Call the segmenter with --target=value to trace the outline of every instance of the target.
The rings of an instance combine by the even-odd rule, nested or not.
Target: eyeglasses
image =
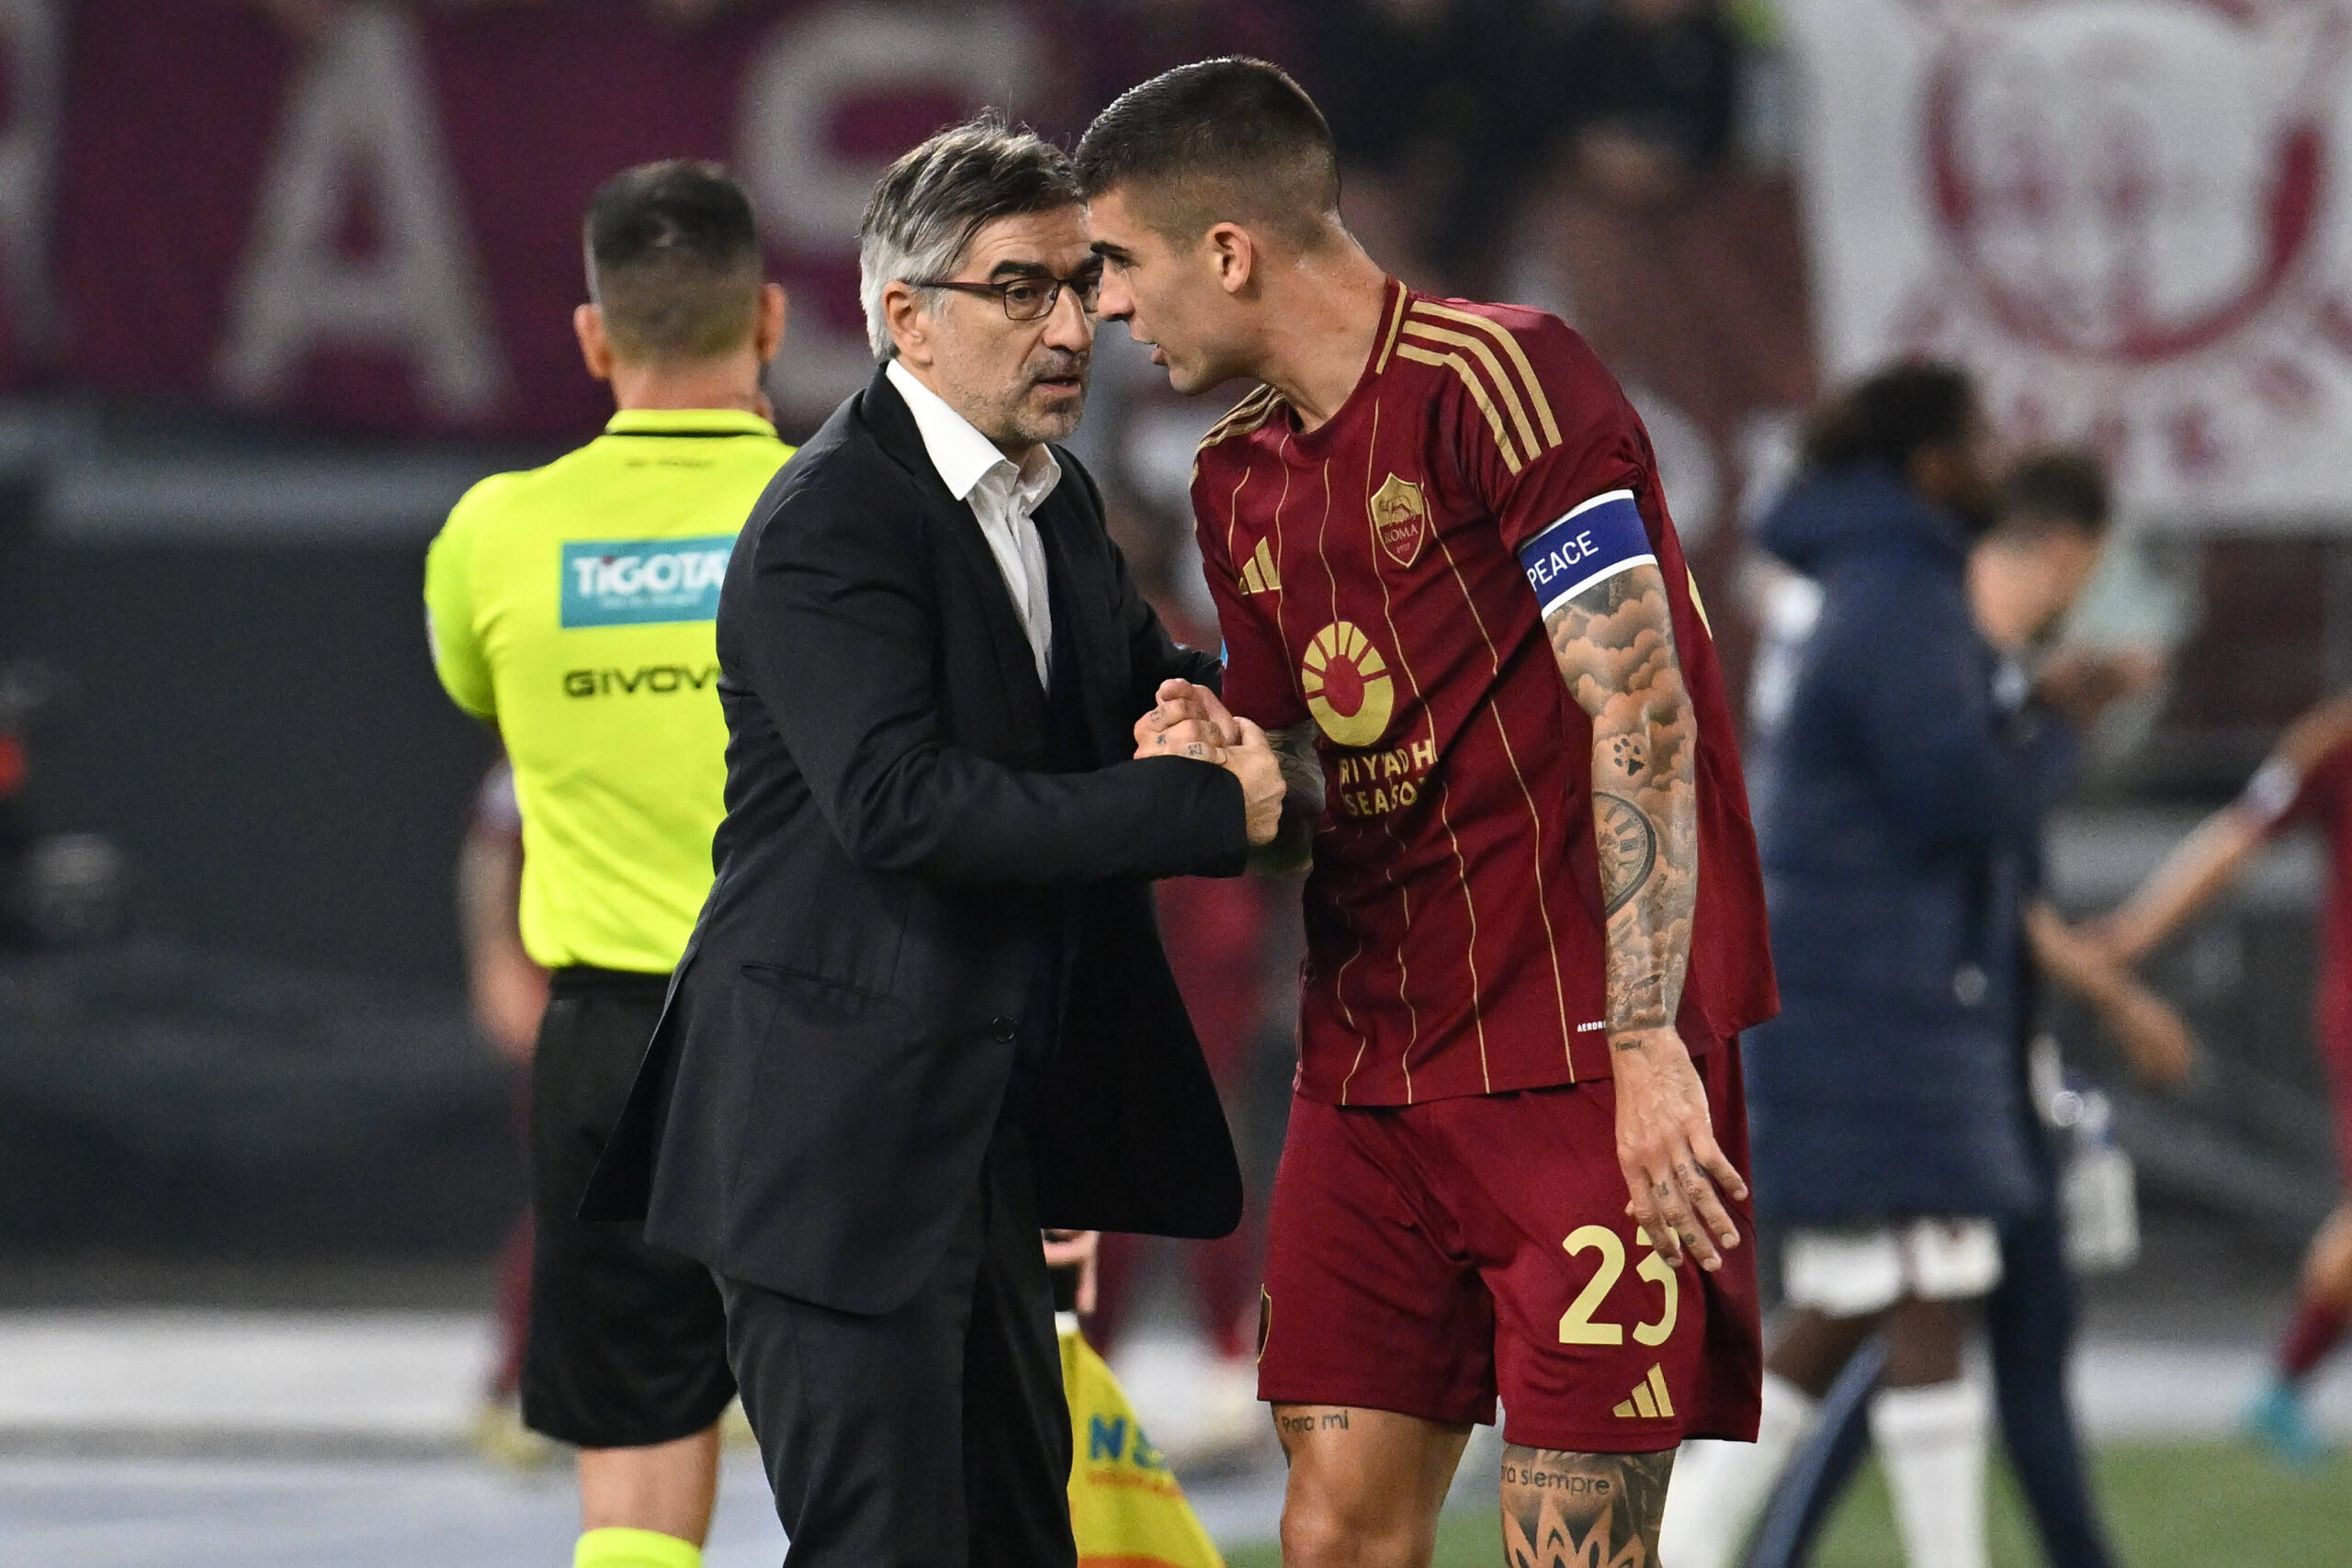
[[[1091,267],[1068,279],[1046,275],[1028,275],[996,282],[973,282],[952,280],[910,280],[911,287],[954,290],[978,296],[993,295],[998,299],[1009,321],[1031,322],[1052,314],[1065,288],[1072,289],[1082,311],[1091,316],[1097,310],[1102,276],[1099,267]]]

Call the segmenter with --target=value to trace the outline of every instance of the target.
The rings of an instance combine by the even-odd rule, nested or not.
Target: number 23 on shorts
[[[1596,1321],[1594,1315],[1623,1273],[1626,1263],[1626,1245],[1615,1230],[1602,1224],[1587,1224],[1574,1231],[1562,1244],[1572,1258],[1596,1250],[1600,1255],[1597,1269],[1560,1320],[1558,1337],[1562,1344],[1622,1346],[1626,1330],[1620,1324]],[[1636,1277],[1654,1283],[1663,1295],[1657,1318],[1632,1325],[1631,1334],[1637,1343],[1654,1348],[1671,1337],[1679,1314],[1679,1277],[1653,1247],[1636,1268]],[[1636,1246],[1651,1247],[1646,1229],[1635,1229]]]

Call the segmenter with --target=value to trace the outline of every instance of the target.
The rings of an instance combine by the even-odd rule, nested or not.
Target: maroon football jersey
[[[1192,486],[1200,541],[1227,650],[1224,694],[1233,710],[1273,729],[1313,718],[1329,796],[1306,888],[1299,1092],[1340,1104],[1398,1104],[1546,1086],[1607,1075],[1603,918],[1590,800],[1591,722],[1562,682],[1518,549],[1587,502],[1630,491],[1668,589],[1679,661],[1697,718],[1698,892],[1689,974],[1677,1025],[1694,1052],[1766,1019],[1776,1010],[1760,878],[1730,713],[1706,620],[1669,519],[1646,433],[1611,377],[1563,321],[1532,310],[1424,298],[1392,283],[1379,336],[1359,385],[1331,421],[1307,433],[1271,388],[1247,397],[1203,442]]]

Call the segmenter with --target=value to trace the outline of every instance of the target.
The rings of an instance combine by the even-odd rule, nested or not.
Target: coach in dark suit
[[[1092,337],[1093,260],[1062,152],[986,120],[939,135],[898,163],[876,189],[863,227],[862,290],[881,371],[838,411],[760,500],[733,554],[718,615],[720,691],[729,728],[727,816],[715,842],[717,880],[590,1201],[592,1213],[645,1215],[648,1238],[706,1261],[721,1281],[733,1362],[798,1568],[1044,1568],[1074,1562],[1065,1489],[1072,1450],[1039,1233],[1042,1225],[1215,1237],[1238,1223],[1242,1193],[1225,1121],[1152,922],[1148,878],[1234,873],[1273,832],[1283,790],[1263,735],[1135,761],[1136,727],[1166,680],[1215,681],[1216,660],[1171,643],[1106,536],[1099,493],[1072,457],[1047,445],[1076,428]]]

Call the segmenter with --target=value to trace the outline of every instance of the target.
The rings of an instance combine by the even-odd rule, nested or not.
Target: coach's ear
[[[1249,288],[1254,276],[1255,259],[1255,242],[1247,230],[1231,221],[1220,221],[1208,231],[1204,242],[1221,286],[1228,295],[1238,295]]]
[[[593,378],[600,381],[610,381],[615,361],[602,318],[601,308],[593,302],[578,305],[573,315],[573,324],[586,369]]]
[[[884,319],[899,358],[907,362],[910,367],[929,368],[934,359],[930,333],[930,313],[924,294],[900,279],[886,284],[881,301]]]

